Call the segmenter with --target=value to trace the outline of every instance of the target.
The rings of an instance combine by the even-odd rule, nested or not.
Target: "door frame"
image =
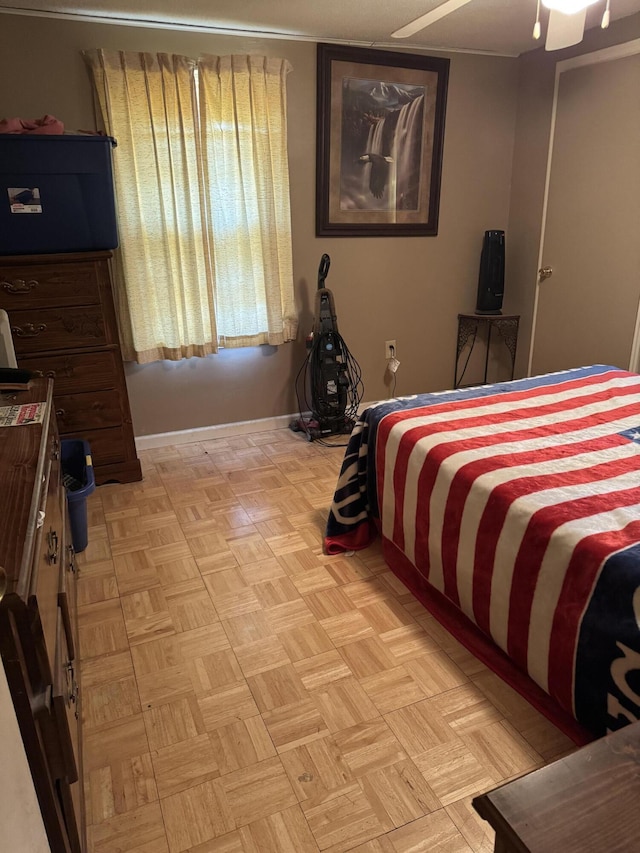
[[[544,193],[536,279],[527,371],[527,375],[531,377],[534,348],[535,344],[540,284],[539,271],[543,265],[543,259],[552,162],[557,114],[560,79],[561,74],[567,71],[586,66],[598,64],[640,54],[640,38],[630,41],[560,61],[556,64],[554,88]],[[638,285],[639,299],[628,370],[637,371],[640,359],[640,279]]]

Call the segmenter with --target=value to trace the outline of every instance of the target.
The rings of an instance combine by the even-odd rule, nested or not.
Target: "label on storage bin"
[[[11,213],[42,213],[42,208],[39,188],[19,187],[21,188],[8,188],[8,193],[10,205]]]
[[[0,427],[41,423],[43,420],[46,409],[46,405],[43,401],[39,403],[35,403],[0,407]]]

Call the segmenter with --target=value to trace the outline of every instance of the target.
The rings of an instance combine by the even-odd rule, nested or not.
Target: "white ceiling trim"
[[[223,27],[199,24],[174,23],[145,19],[92,15],[80,13],[59,12],[21,9],[1,6],[0,14],[43,18],[133,27],[237,36],[241,37],[305,42],[339,44],[380,49],[400,50],[419,54],[437,52],[452,54],[457,53],[512,58],[516,58],[519,54],[511,52],[499,52],[486,50],[445,47],[436,45],[427,46],[401,45],[397,42],[364,41],[316,37],[297,34]]]

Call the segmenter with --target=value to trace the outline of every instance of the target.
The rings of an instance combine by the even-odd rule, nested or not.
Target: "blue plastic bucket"
[[[68,512],[74,550],[79,553],[86,548],[88,543],[87,497],[92,494],[96,487],[89,443],[81,439],[62,439],[61,444],[61,460],[63,479],[66,491]]]

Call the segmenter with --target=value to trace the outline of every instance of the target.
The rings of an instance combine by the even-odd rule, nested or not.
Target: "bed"
[[[640,376],[614,367],[597,365],[510,382],[386,401],[369,407],[359,418],[350,437],[327,523],[325,550],[329,554],[366,548],[378,534],[389,566],[467,645],[494,649],[497,671],[504,660],[554,706],[577,721],[576,731],[596,737],[640,719]]]

